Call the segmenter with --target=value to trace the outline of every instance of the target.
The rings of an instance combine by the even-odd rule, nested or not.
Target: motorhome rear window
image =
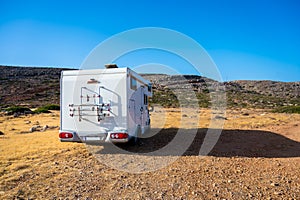
[[[131,77],[130,80],[130,88],[133,90],[137,90],[137,80],[133,77]]]

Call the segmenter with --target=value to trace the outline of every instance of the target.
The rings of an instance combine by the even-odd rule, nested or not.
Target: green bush
[[[283,106],[285,107],[281,107],[273,110],[273,112],[286,113],[296,113],[300,114],[300,106]]]
[[[60,106],[56,104],[48,104],[50,105],[46,105],[41,108],[44,108],[48,110],[60,110]]]
[[[150,105],[157,104],[162,105],[164,107],[179,107],[179,102],[176,96],[172,91],[168,90],[162,91],[154,90],[153,92],[153,96],[150,101]]]
[[[197,96],[199,107],[203,108],[207,108],[211,106],[210,98],[209,94],[198,93],[196,96]]]
[[[46,105],[38,108],[33,112],[36,113],[52,113],[48,110],[60,110],[60,106],[55,104],[48,104],[50,105]]]
[[[10,115],[14,114],[15,113],[19,113],[32,112],[29,108],[25,107],[17,106],[11,106],[13,107],[6,108],[5,111]]]
[[[34,113],[38,114],[41,113],[51,113],[47,108],[41,107],[39,109],[38,107],[35,111],[34,109]]]

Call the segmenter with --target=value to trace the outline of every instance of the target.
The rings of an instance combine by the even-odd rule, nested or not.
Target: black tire
[[[140,144],[141,132],[141,128],[142,127],[138,126],[136,131],[136,135],[131,138],[129,142],[130,145],[135,146]]]

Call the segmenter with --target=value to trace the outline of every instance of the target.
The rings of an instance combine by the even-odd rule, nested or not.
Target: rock
[[[46,131],[49,127],[50,126],[47,125],[43,126],[42,131]]]
[[[30,131],[20,131],[19,134],[26,134],[30,133]]]
[[[29,130],[29,132],[33,132],[37,131],[41,128],[38,124],[37,126],[32,126]]]
[[[254,196],[254,195],[250,193],[247,195],[251,198],[255,197]]]
[[[5,134],[1,131],[0,130],[0,135],[4,135]]]
[[[227,119],[227,118],[219,115],[217,115],[213,118],[218,119],[228,120]]]
[[[284,194],[280,191],[276,191],[275,190],[274,195],[281,195]]]
[[[282,165],[279,163],[277,163],[278,168],[280,166]]]
[[[29,132],[33,132],[37,130],[36,129],[35,127],[31,127],[29,130]]]
[[[279,183],[275,183],[273,182],[269,185],[274,186],[279,186]]]
[[[25,123],[26,124],[30,124],[32,122],[30,120],[26,120]]]
[[[26,115],[31,114],[33,114],[33,111],[29,110],[28,110],[24,111],[25,116]]]

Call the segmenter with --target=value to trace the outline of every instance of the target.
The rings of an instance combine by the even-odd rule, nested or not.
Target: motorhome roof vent
[[[117,64],[105,64],[105,68],[107,69],[118,68]]]

